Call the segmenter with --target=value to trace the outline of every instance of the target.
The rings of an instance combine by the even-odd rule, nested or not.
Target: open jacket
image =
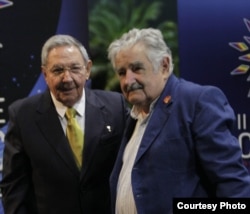
[[[154,213],[161,214],[171,213],[173,208],[172,203],[172,198],[191,197],[250,197],[250,178],[247,170],[242,163],[241,156],[242,152],[240,148],[237,140],[232,134],[233,123],[235,118],[234,113],[223,93],[218,88],[210,86],[202,86],[177,78],[173,75],[171,75],[161,95],[158,99],[148,123],[137,154],[132,170],[131,178],[133,194],[138,214],[150,214]],[[115,211],[116,190],[120,171],[123,163],[122,160],[125,148],[133,132],[136,121],[130,117],[127,124],[120,150],[118,154],[117,160],[110,178],[113,214]]]
[[[5,144],[3,162],[3,178],[1,185],[3,196],[3,203],[6,214],[21,214],[28,213],[33,214],[37,213],[42,214],[89,214],[99,214],[110,213],[110,203],[109,178],[120,144],[126,118],[126,109],[124,100],[121,94],[113,92],[107,92],[96,90],[92,90],[85,88],[86,101],[84,146],[83,155],[83,165],[80,171],[77,167],[75,162],[67,139],[61,125],[55,108],[52,101],[49,91],[16,102],[9,107],[9,122],[5,140]]]

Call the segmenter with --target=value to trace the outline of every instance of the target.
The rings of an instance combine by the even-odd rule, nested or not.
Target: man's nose
[[[131,69],[127,69],[125,79],[125,83],[128,84],[135,82],[135,75],[134,71],[133,73]]]
[[[71,81],[72,79],[71,73],[69,69],[65,69],[63,73],[63,81]]]

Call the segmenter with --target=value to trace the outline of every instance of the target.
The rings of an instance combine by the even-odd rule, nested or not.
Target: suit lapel
[[[154,111],[151,117],[150,119],[149,117],[149,122],[145,131],[143,137],[141,141],[140,148],[138,151],[135,161],[135,164],[147,150],[150,146],[155,140],[167,121],[169,117],[170,113],[167,106],[163,107],[165,108],[159,108],[157,107]]]
[[[149,119],[148,125],[144,133],[141,143],[140,148],[138,151],[135,161],[135,163],[140,159],[157,137],[162,130],[162,129],[165,125],[166,124],[171,112],[171,110],[170,112],[171,106],[174,101],[174,90],[177,84],[177,78],[174,77],[176,76],[171,75],[167,83],[163,92],[159,98],[156,103],[152,114],[150,118]]]
[[[55,155],[58,155],[65,164],[75,175],[79,176],[79,171],[74,160],[69,144],[61,126],[61,124],[58,118],[57,113],[54,106],[49,93],[47,90],[41,100],[41,101],[40,105],[37,110],[37,114],[36,121],[42,132],[44,136],[47,141],[53,148],[55,152]]]
[[[85,136],[83,154],[83,165],[81,173],[81,180],[87,174],[85,173],[90,171],[89,167],[93,161],[92,160],[94,156],[94,153],[100,141],[100,139],[102,135],[103,129],[105,126],[105,117],[106,119],[104,108],[105,110],[105,107],[95,95],[91,90],[85,89],[86,98],[85,119],[85,130],[84,134]]]

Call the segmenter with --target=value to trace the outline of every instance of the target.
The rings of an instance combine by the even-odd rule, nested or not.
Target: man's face
[[[81,98],[84,86],[86,81],[89,77],[92,64],[90,60],[86,65],[80,52],[75,46],[61,46],[53,49],[49,52],[46,66],[42,66],[43,73],[45,77],[46,82],[50,90],[58,101],[62,102],[65,106],[72,106]]]
[[[153,100],[155,100],[161,93],[165,85],[168,74],[168,59],[164,61],[163,65],[160,66],[158,71],[154,71],[152,64],[145,53],[146,49],[142,45],[138,44],[131,48],[122,50],[116,55],[115,62],[115,67],[120,83],[121,89],[126,99],[132,104],[136,106],[142,107],[145,111],[149,111],[149,106]]]

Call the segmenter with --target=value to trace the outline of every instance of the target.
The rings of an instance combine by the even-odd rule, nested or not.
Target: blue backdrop
[[[219,86],[224,92],[235,111],[236,117],[236,121],[235,134],[238,138],[243,151],[244,162],[250,171],[250,87],[249,81],[250,53],[250,0],[207,0],[202,1],[198,0],[178,0],[178,7],[179,49],[181,77],[202,84],[209,84]]]

